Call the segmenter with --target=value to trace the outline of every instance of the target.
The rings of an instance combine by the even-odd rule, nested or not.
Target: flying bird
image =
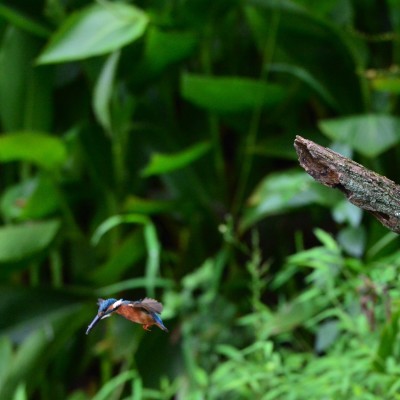
[[[96,316],[86,330],[86,336],[100,320],[110,317],[114,313],[116,313],[131,321],[142,325],[143,329],[150,331],[149,327],[155,325],[164,331],[168,332],[168,329],[164,325],[159,314],[161,314],[163,307],[161,303],[153,299],[147,297],[141,300],[135,301],[124,300],[122,299],[117,300],[113,298],[107,299],[99,299],[98,302],[99,308]]]

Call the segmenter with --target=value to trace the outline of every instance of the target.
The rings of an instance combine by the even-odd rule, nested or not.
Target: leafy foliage
[[[298,167],[292,143],[296,134],[318,141],[396,180],[399,136],[398,104],[399,84],[397,40],[400,28],[400,8],[396,1],[383,2],[286,0],[212,0],[127,2],[98,0],[25,2],[5,0],[0,6],[0,216],[0,399],[194,399],[320,399],[324,398],[399,399],[399,268],[398,238],[343,199],[341,194],[318,185]],[[96,310],[96,297],[138,298],[157,297],[165,306],[162,317],[170,332],[148,332],[117,316],[101,322],[88,337],[84,333]]]

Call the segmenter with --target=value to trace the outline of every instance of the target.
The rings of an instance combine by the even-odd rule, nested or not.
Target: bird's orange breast
[[[115,311],[119,314],[125,318],[133,322],[140,324],[150,325],[154,324],[154,321],[151,315],[147,313],[140,309],[127,306],[121,306]]]

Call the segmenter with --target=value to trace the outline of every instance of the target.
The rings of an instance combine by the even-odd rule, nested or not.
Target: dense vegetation
[[[223,399],[400,399],[399,293],[400,255],[397,236],[344,200],[341,194],[318,185],[298,166],[292,140],[298,134],[326,145],[399,182],[400,128],[398,97],[400,90],[400,4],[395,0],[154,0],[133,2],[74,0],[4,0],[0,6],[0,192],[0,399]],[[87,337],[84,330],[97,312],[97,297],[137,299],[146,296],[157,298],[166,306],[162,316],[170,334],[154,329],[150,333],[116,315],[100,323]]]

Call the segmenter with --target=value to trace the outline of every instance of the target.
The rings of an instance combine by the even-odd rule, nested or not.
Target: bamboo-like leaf
[[[32,132],[20,132],[5,135],[0,137],[0,162],[21,161],[34,163],[41,167],[48,169],[58,168],[65,162],[67,155],[66,149],[63,143],[59,138],[42,133]]]
[[[285,90],[281,86],[241,77],[213,77],[190,74],[185,74],[182,79],[181,86],[182,97],[198,106],[208,110],[222,113],[226,113],[250,111],[262,106],[274,106],[280,103],[283,99],[285,95]]]
[[[31,33],[40,37],[46,38],[52,33],[48,28],[26,16],[19,12],[15,11],[11,8],[5,5],[0,4],[0,16],[7,20],[13,25],[21,29]]]
[[[110,104],[112,95],[115,76],[120,55],[119,51],[110,55],[106,61],[96,84],[93,99],[93,108],[98,121],[106,131],[111,132],[111,123]]]
[[[169,154],[164,154],[154,153],[149,163],[142,172],[142,176],[147,177],[152,175],[156,175],[165,174],[185,167],[200,158],[208,152],[211,148],[210,144],[206,142],[202,142],[192,146],[184,150],[177,153]]]
[[[112,393],[119,387],[129,381],[136,379],[141,379],[137,375],[135,371],[126,371],[116,376],[105,384],[100,390],[91,400],[105,400],[109,399]]]
[[[53,86],[52,71],[50,67],[37,68],[33,65],[33,61],[37,54],[39,44],[37,40],[26,32],[18,29],[8,28],[3,36],[0,49],[0,114],[3,131],[12,132],[20,130],[28,130],[48,131],[51,127],[51,123],[53,116],[53,105],[52,90]]]
[[[53,36],[43,52],[38,59],[38,64],[57,63],[84,59],[90,57],[109,53],[115,51],[139,38],[144,33],[148,23],[148,17],[143,11],[134,6],[118,2],[104,2],[92,5],[72,15],[67,20]]]

